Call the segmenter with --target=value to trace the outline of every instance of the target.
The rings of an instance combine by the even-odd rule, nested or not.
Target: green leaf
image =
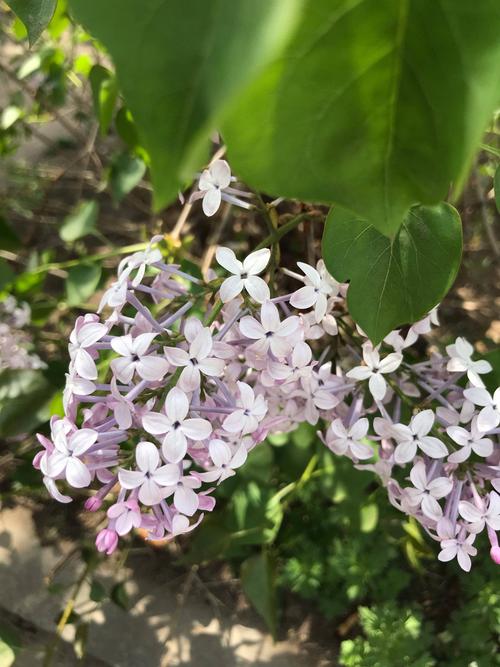
[[[496,170],[494,176],[494,190],[496,207],[498,212],[500,213],[500,165],[499,165]]]
[[[395,327],[416,321],[421,318],[439,302],[450,288],[455,278],[460,264],[462,245],[461,221],[457,212],[450,204],[443,203],[430,207],[421,206],[410,209],[393,241],[383,235],[365,220],[360,219],[344,209],[334,207],[328,215],[323,238],[323,254],[327,268],[336,279],[342,282],[350,280],[347,301],[351,315],[376,345]]]
[[[445,198],[452,180],[459,187],[488,121],[499,100],[498,65],[500,58],[500,3],[496,0],[473,3],[469,0],[379,0],[371,2],[356,0],[307,0],[300,25],[282,58],[276,61],[241,98],[222,127],[230,163],[237,174],[255,188],[270,194],[341,205],[368,220],[381,231],[393,236],[411,204],[434,204]]]
[[[4,250],[13,251],[18,250],[21,244],[20,240],[15,232],[9,223],[4,217],[0,215],[0,249]]]
[[[34,44],[40,36],[51,20],[56,8],[57,0],[7,0],[7,4],[16,14],[26,27],[28,34],[30,45]]]
[[[66,242],[72,242],[84,236],[93,232],[97,222],[99,210],[99,206],[97,202],[93,201],[82,201],[76,207],[65,219],[59,231],[61,239]]]
[[[264,551],[260,554],[249,558],[242,563],[241,570],[241,581],[243,590],[246,595],[259,614],[263,617],[273,637],[276,637],[277,623],[276,596],[275,567],[274,562],[267,551]]]
[[[189,181],[207,158],[210,137],[225,109],[249,81],[253,79],[280,49],[293,26],[301,0],[218,0],[214,2],[191,0],[188,13],[185,4],[171,0],[69,0],[76,16],[106,47],[114,61],[120,86],[137,125],[145,147],[152,159],[152,177],[155,190],[155,202],[158,209],[175,198],[177,191]]]
[[[42,373],[38,371],[4,371],[0,376],[0,437],[11,437],[30,432],[49,418],[50,412],[49,408],[53,393],[53,389]]]
[[[120,202],[141,180],[146,170],[146,166],[143,160],[126,153],[118,156],[111,166],[110,177],[110,184],[114,202]]]
[[[73,306],[84,304],[94,293],[99,283],[102,270],[100,265],[96,264],[81,264],[71,268],[68,272],[68,277],[66,281],[66,289],[68,305]]]
[[[0,290],[2,290],[8,285],[12,282],[15,277],[15,274],[8,262],[4,259],[0,257]]]
[[[113,586],[110,593],[110,598],[116,605],[120,607],[126,611],[129,609],[130,603],[128,595],[125,588],[125,583],[121,582]]]
[[[107,591],[102,584],[97,579],[93,579],[91,583],[90,591],[89,596],[91,600],[98,603],[102,601],[108,597]]]
[[[103,66],[96,64],[92,68],[89,74],[89,79],[91,87],[95,112],[99,122],[102,136],[107,134],[112,121],[118,93],[118,87],[116,79],[113,73]]]

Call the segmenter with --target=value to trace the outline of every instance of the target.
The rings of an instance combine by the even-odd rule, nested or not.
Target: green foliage
[[[96,224],[98,219],[99,210],[99,206],[97,202],[93,200],[89,201],[81,200],[75,208],[65,219],[59,231],[60,237],[66,242],[72,242],[89,234],[95,231]]]
[[[349,309],[353,317],[376,345],[391,331],[400,325],[417,321],[441,300],[453,283],[460,265],[462,246],[462,234],[460,218],[454,207],[444,203],[433,207],[417,207],[410,209],[397,236],[391,240],[379,232],[365,220],[359,219],[346,210],[334,207],[328,216],[323,239],[323,255],[328,269],[338,281],[351,280],[347,298]]]
[[[285,52],[246,92],[223,126],[229,158],[235,170],[253,187],[276,195],[338,204],[369,220],[378,230],[392,236],[398,229],[408,208],[415,203],[434,204],[445,197],[452,180],[458,188],[499,96],[497,76],[500,53],[500,6],[493,0],[471,5],[470,0],[417,0],[362,2],[355,0],[311,0],[304,5],[302,19]]]
[[[66,283],[66,290],[68,305],[73,306],[77,306],[86,303],[89,298],[95,293],[101,277],[101,265],[93,263],[87,264],[83,263],[71,268],[68,272],[68,277]]]
[[[50,402],[54,392],[54,388],[41,371],[29,370],[5,370],[0,373],[0,437],[10,437],[28,433],[49,418]]]
[[[238,92],[251,81],[278,51],[292,25],[298,0],[255,0],[250,3],[240,0],[223,0],[213,3],[197,0],[191,3],[188,18],[185,5],[167,0],[144,0],[139,3],[134,0],[71,0],[70,4],[76,16],[106,47],[113,58],[122,90],[137,123],[144,145],[152,159],[152,174],[157,208],[170,202],[206,159],[208,154],[209,139],[224,111]],[[119,15],[119,31],[116,23]]]
[[[144,175],[146,170],[146,166],[143,160],[128,153],[122,153],[116,157],[111,166],[109,179],[112,195],[115,202],[118,203],[140,182]]]
[[[266,622],[274,638],[277,630],[276,605],[276,591],[275,568],[273,560],[268,551],[264,550],[259,555],[252,556],[244,561],[241,566],[241,581],[243,590],[250,601]]]
[[[366,638],[359,637],[355,639],[342,642],[341,649],[340,664],[346,667],[432,667],[437,664],[429,652],[432,640],[431,634],[422,619],[422,615],[410,609],[402,609],[393,604],[388,604],[371,608],[359,607],[360,622]]]
[[[22,21],[27,29],[29,39],[31,46],[35,43],[49,23],[53,16],[56,9],[57,0],[7,0],[7,3]]]
[[[108,133],[113,117],[118,94],[118,87],[116,78],[113,73],[103,66],[96,64],[91,69],[88,76],[92,92],[95,114],[99,121],[101,133],[105,135]]]

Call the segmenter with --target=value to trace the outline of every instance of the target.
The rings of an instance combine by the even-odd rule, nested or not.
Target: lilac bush
[[[486,529],[494,562],[500,563],[497,533],[500,528],[500,387],[490,396],[481,377],[493,370],[486,360],[473,360],[474,348],[460,337],[442,353],[434,349],[426,361],[417,360],[413,346],[438,323],[436,309],[404,331],[395,329],[376,347],[350,318],[345,301],[349,286],[336,282],[320,259],[315,267],[298,261],[300,273],[284,267],[283,274],[301,285],[292,292],[273,297],[264,276],[272,253],[268,248],[258,249],[240,261],[229,247],[218,247],[215,258],[225,278],[211,271],[206,282],[182,271],[178,265],[165,263],[156,236],[146,249],[120,261],[117,280],[104,292],[97,313],[78,317],[69,342],[70,363],[64,395],[64,418],[52,417],[50,438],[37,435],[42,448],[33,462],[42,472],[46,487],[55,499],[66,504],[73,499],[61,491],[60,480],[73,489],[96,488],[85,504],[87,511],[99,511],[106,502],[107,525],[97,534],[96,548],[111,555],[122,536],[139,527],[153,540],[167,540],[194,529],[215,506],[213,490],[245,463],[249,452],[271,434],[291,432],[303,421],[318,427],[318,436],[333,453],[350,458],[356,468],[374,471],[387,490],[389,501],[404,513],[415,518],[431,538],[440,543],[439,560],[457,559],[463,570],[470,570],[476,535]],[[241,192],[230,188],[231,176],[227,163],[219,159],[200,176],[199,191],[192,199],[202,198],[205,214],[214,215],[223,197],[247,207]]]

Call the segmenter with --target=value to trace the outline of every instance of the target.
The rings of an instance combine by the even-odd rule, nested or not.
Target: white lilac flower
[[[202,172],[198,185],[199,189],[203,194],[202,205],[203,211],[207,217],[213,216],[218,210],[220,206],[222,198],[222,191],[230,185],[231,181],[231,171],[228,163],[224,160],[215,160],[209,167]]]
[[[485,388],[472,388],[464,390],[464,396],[475,405],[482,407],[478,416],[478,420],[477,424],[480,431],[487,432],[496,428],[500,423],[500,387],[495,390],[493,397]]]
[[[145,505],[151,506],[160,503],[167,494],[167,487],[171,486],[179,480],[179,467],[172,463],[160,466],[160,456],[157,448],[152,442],[142,441],[136,447],[135,454],[137,470],[128,470],[120,468],[118,472],[118,476],[121,486],[125,489],[138,489],[138,499]]]
[[[308,264],[301,262],[297,262],[298,267],[304,272],[303,278],[297,274],[291,274],[295,277],[297,277],[305,283],[304,287],[293,293],[290,299],[290,304],[299,309],[307,309],[314,306],[314,310],[316,322],[320,323],[327,313],[328,297],[339,294],[339,285],[328,272],[323,261],[318,263],[318,270]]]
[[[93,347],[107,332],[107,326],[94,320],[86,320],[80,317],[70,335],[70,341],[69,350],[75,369],[80,377],[89,380],[94,380],[98,377],[96,365],[91,353]]]
[[[299,319],[296,315],[287,318],[281,322],[278,309],[275,304],[270,301],[265,301],[261,308],[261,316],[260,321],[250,316],[243,317],[240,321],[240,330],[242,335],[255,341],[251,346],[259,355],[266,355],[269,349],[273,355],[279,359],[283,358],[291,351],[290,336],[295,333],[299,326]]]
[[[77,488],[82,488],[86,487],[90,484],[92,477],[89,470],[81,458],[90,447],[97,441],[98,433],[94,430],[84,428],[69,435],[63,429],[59,429],[54,438],[54,451],[46,457],[45,464],[42,469],[45,475],[52,478],[56,478],[63,474],[70,486]]]
[[[394,458],[395,462],[401,465],[409,462],[415,458],[418,449],[420,449],[429,456],[436,459],[445,457],[449,452],[443,442],[436,437],[428,435],[432,429],[435,419],[433,411],[429,409],[420,412],[412,418],[409,425],[399,424],[392,425],[392,435],[398,443],[394,453]]]
[[[341,419],[335,419],[331,424],[326,434],[325,441],[328,447],[335,453],[341,455],[345,455],[347,451],[356,459],[360,460],[372,458],[374,453],[371,447],[361,442],[367,435],[369,426],[369,422],[367,418],[362,418],[347,428],[344,424]]]
[[[142,519],[139,505],[135,499],[128,499],[127,501],[117,502],[110,507],[107,512],[107,516],[115,521],[115,529],[119,536],[127,535],[133,528],[139,528],[141,525]]]
[[[126,303],[127,297],[127,283],[126,278],[121,280],[116,281],[110,285],[110,287],[106,290],[101,298],[97,311],[99,314],[106,305],[112,308],[122,307]]]
[[[147,354],[152,342],[157,334],[153,333],[144,333],[134,338],[129,334],[119,337],[115,337],[111,342],[111,347],[120,357],[111,361],[111,367],[117,379],[126,384],[130,382],[136,372],[142,379],[146,380],[157,381],[162,379],[169,367],[167,360],[155,354]]]
[[[123,259],[120,263],[118,269],[119,283],[126,282],[132,272],[136,270],[137,272],[131,283],[133,287],[137,287],[141,282],[146,272],[146,268],[158,262],[162,262],[162,254],[160,250],[156,248],[152,248],[153,243],[160,241],[162,236],[157,236],[152,239],[147,248],[143,251],[139,251]],[[116,289],[116,298],[118,298],[119,289]]]
[[[472,452],[484,458],[490,456],[494,449],[492,440],[484,437],[484,433],[479,430],[476,416],[471,423],[469,431],[460,426],[455,425],[449,426],[446,430],[447,434],[460,446],[459,450],[454,452],[448,457],[448,461],[452,463],[461,463],[467,460],[470,456]]]
[[[446,497],[450,492],[453,486],[451,480],[446,477],[441,477],[435,478],[429,481],[427,477],[425,465],[422,461],[418,461],[413,467],[410,473],[410,478],[415,488],[406,488],[405,490],[412,505],[419,506],[424,515],[431,519],[438,521],[442,516],[442,509],[437,500]]]
[[[268,373],[273,381],[283,381],[286,383],[292,383],[303,379],[307,381],[311,376],[313,368],[311,364],[312,358],[312,351],[309,345],[303,341],[300,341],[294,346],[289,364],[278,361],[270,360],[268,363]]]
[[[164,353],[168,361],[174,366],[183,368],[178,383],[179,388],[186,392],[192,392],[200,387],[201,378],[201,374],[210,377],[216,377],[223,374],[225,363],[223,359],[216,358],[213,354],[213,340],[209,328],[201,328],[190,344],[188,352],[180,348],[168,347],[164,349]]]
[[[451,372],[462,372],[466,371],[469,380],[475,387],[485,387],[482,380],[479,375],[491,372],[492,368],[490,363],[485,360],[481,360],[475,361],[471,358],[474,351],[473,346],[464,338],[458,337],[454,344],[446,346],[446,351],[450,358],[447,364],[447,370]]]
[[[163,436],[162,447],[162,452],[166,460],[173,463],[179,462],[185,456],[187,449],[188,440],[199,441],[206,439],[213,429],[208,421],[200,418],[187,418],[189,410],[189,402],[185,393],[174,386],[167,395],[162,414],[152,411],[145,414],[142,419],[143,428],[150,434]]]
[[[363,359],[366,365],[353,368],[345,376],[359,381],[368,380],[368,384],[370,392],[375,400],[381,401],[385,396],[387,389],[387,384],[384,375],[395,371],[400,365],[402,361],[402,355],[398,353],[391,353],[381,359],[378,349],[373,347],[370,342],[363,345]]]
[[[494,531],[500,530],[500,495],[494,491],[489,494],[488,507],[480,509],[474,504],[468,501],[461,501],[459,504],[459,513],[468,523],[467,528],[469,532],[477,534],[483,530],[486,524]]]
[[[266,267],[270,258],[270,249],[262,249],[251,253],[245,258],[243,262],[237,259],[234,253],[231,249],[224,247],[218,247],[216,251],[216,258],[218,263],[230,273],[233,274],[222,283],[219,294],[222,302],[226,303],[236,297],[244,290],[258,303],[262,303],[270,298],[270,294],[269,287],[259,275]]]
[[[267,411],[267,403],[262,395],[255,396],[253,389],[247,383],[241,382],[237,382],[240,397],[237,403],[237,407],[223,420],[223,429],[229,433],[240,433],[243,435],[254,432],[258,427],[259,423],[264,417]]]
[[[217,481],[218,484],[235,474],[235,470],[243,465],[247,458],[247,447],[242,443],[234,452],[228,443],[217,438],[210,441],[209,446],[209,450],[210,456],[216,469],[203,473],[197,473],[196,476],[201,480],[207,482],[212,482]]]
[[[438,555],[438,559],[443,562],[447,562],[457,558],[459,565],[464,571],[469,572],[471,568],[471,556],[477,556],[477,550],[473,545],[476,535],[472,533],[468,535],[457,526],[455,528],[449,519],[443,518],[437,523],[437,530],[438,534],[441,539],[441,550]],[[459,530],[460,534],[457,537]]]

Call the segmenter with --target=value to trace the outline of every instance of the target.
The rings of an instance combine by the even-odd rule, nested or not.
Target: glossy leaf
[[[68,305],[75,306],[85,303],[95,292],[100,280],[101,274],[101,266],[97,264],[81,264],[70,269],[68,273],[68,277],[66,281],[66,289]]]
[[[283,57],[266,70],[241,99],[222,128],[232,169],[253,187],[270,194],[326,203],[336,203],[367,219],[381,231],[393,236],[411,204],[434,204],[445,198],[452,180],[458,189],[485,127],[499,99],[498,66],[500,59],[500,2],[487,0],[476,3],[465,0],[380,0],[373,2],[354,0],[308,0],[300,24]]]
[[[145,147],[151,156],[156,205],[160,207],[169,202],[202,165],[208,154],[209,139],[221,115],[238,92],[261,71],[262,67],[277,53],[294,22],[299,0],[220,0],[216,2],[193,0],[189,5],[171,0],[71,0],[70,5],[76,16],[108,49],[115,63],[122,92],[138,126]]]
[[[58,0],[7,0],[7,4],[16,14],[26,27],[28,34],[30,45],[34,44],[48,25],[54,14]]]
[[[65,219],[59,231],[60,237],[66,242],[72,242],[93,232],[97,222],[99,210],[99,204],[95,201],[81,201],[78,205]]]
[[[323,254],[328,270],[339,281],[351,280],[346,301],[353,317],[374,343],[378,343],[395,327],[416,321],[422,317],[440,301],[452,285],[460,264],[462,245],[461,220],[455,209],[447,203],[429,207],[415,207],[410,210],[394,240],[387,238],[366,221],[343,209],[334,207],[327,218],[323,240]]]
[[[249,558],[242,563],[241,570],[241,579],[242,587],[247,597],[258,612],[266,622],[274,638],[276,634],[277,624],[276,601],[276,586],[275,579],[274,564],[271,557],[267,551],[264,551],[260,554]]]

